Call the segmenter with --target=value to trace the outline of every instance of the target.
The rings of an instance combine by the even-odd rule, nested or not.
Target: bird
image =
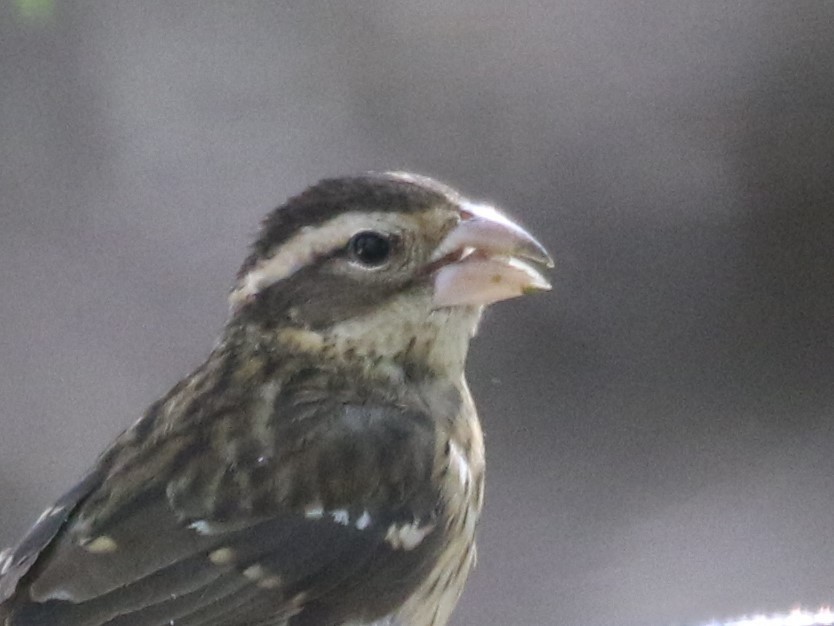
[[[22,541],[0,557],[0,624],[8,626],[442,626],[448,622],[476,558],[475,536],[484,496],[484,440],[464,371],[468,349],[486,305],[550,288],[545,269],[554,265],[543,245],[493,204],[471,200],[432,178],[406,172],[373,172],[321,180],[267,214],[230,291],[228,321],[206,360],[157,401],[103,452],[79,483],[46,509]]]

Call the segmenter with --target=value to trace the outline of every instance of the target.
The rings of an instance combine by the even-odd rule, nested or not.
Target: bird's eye
[[[350,240],[348,244],[348,251],[353,258],[363,266],[375,268],[383,265],[389,260],[392,250],[392,243],[391,238],[382,234],[372,231],[363,231],[354,235]]]

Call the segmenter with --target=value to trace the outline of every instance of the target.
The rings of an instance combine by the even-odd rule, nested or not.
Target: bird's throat
[[[429,302],[415,304],[412,299],[395,299],[367,315],[340,321],[325,328],[313,330],[299,326],[288,325],[269,330],[249,329],[259,336],[259,343],[267,342],[274,345],[276,351],[313,357],[319,362],[346,366],[349,370],[373,378],[388,378],[399,381],[424,375],[459,380],[463,375],[469,343],[476,330],[481,314],[480,307],[448,307],[434,309]]]

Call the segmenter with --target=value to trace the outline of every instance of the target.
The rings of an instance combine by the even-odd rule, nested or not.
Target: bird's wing
[[[0,557],[0,603],[6,601],[14,592],[20,578],[26,574],[33,565],[42,551],[52,542],[80,503],[101,480],[101,473],[93,470],[51,506],[45,510],[21,542],[13,549],[4,550]]]
[[[391,406],[321,402],[296,406],[269,437],[238,439],[219,419],[210,430],[192,438],[169,436],[159,444],[112,454],[105,471],[95,472],[60,501],[61,513],[44,516],[12,555],[9,570],[0,583],[8,599],[0,608],[7,625],[107,626],[273,624],[316,624],[380,618],[403,601],[424,577],[441,542],[437,520],[439,499],[433,475],[437,442],[432,421],[426,415]]]

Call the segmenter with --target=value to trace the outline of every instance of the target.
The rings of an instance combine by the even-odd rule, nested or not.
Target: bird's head
[[[231,292],[232,323],[272,334],[292,349],[313,351],[327,349],[331,357],[345,355],[409,361],[443,374],[463,367],[467,347],[484,305],[551,287],[536,266],[553,266],[547,252],[530,234],[490,205],[471,202],[450,188],[428,178],[400,172],[323,180],[269,214]]]

